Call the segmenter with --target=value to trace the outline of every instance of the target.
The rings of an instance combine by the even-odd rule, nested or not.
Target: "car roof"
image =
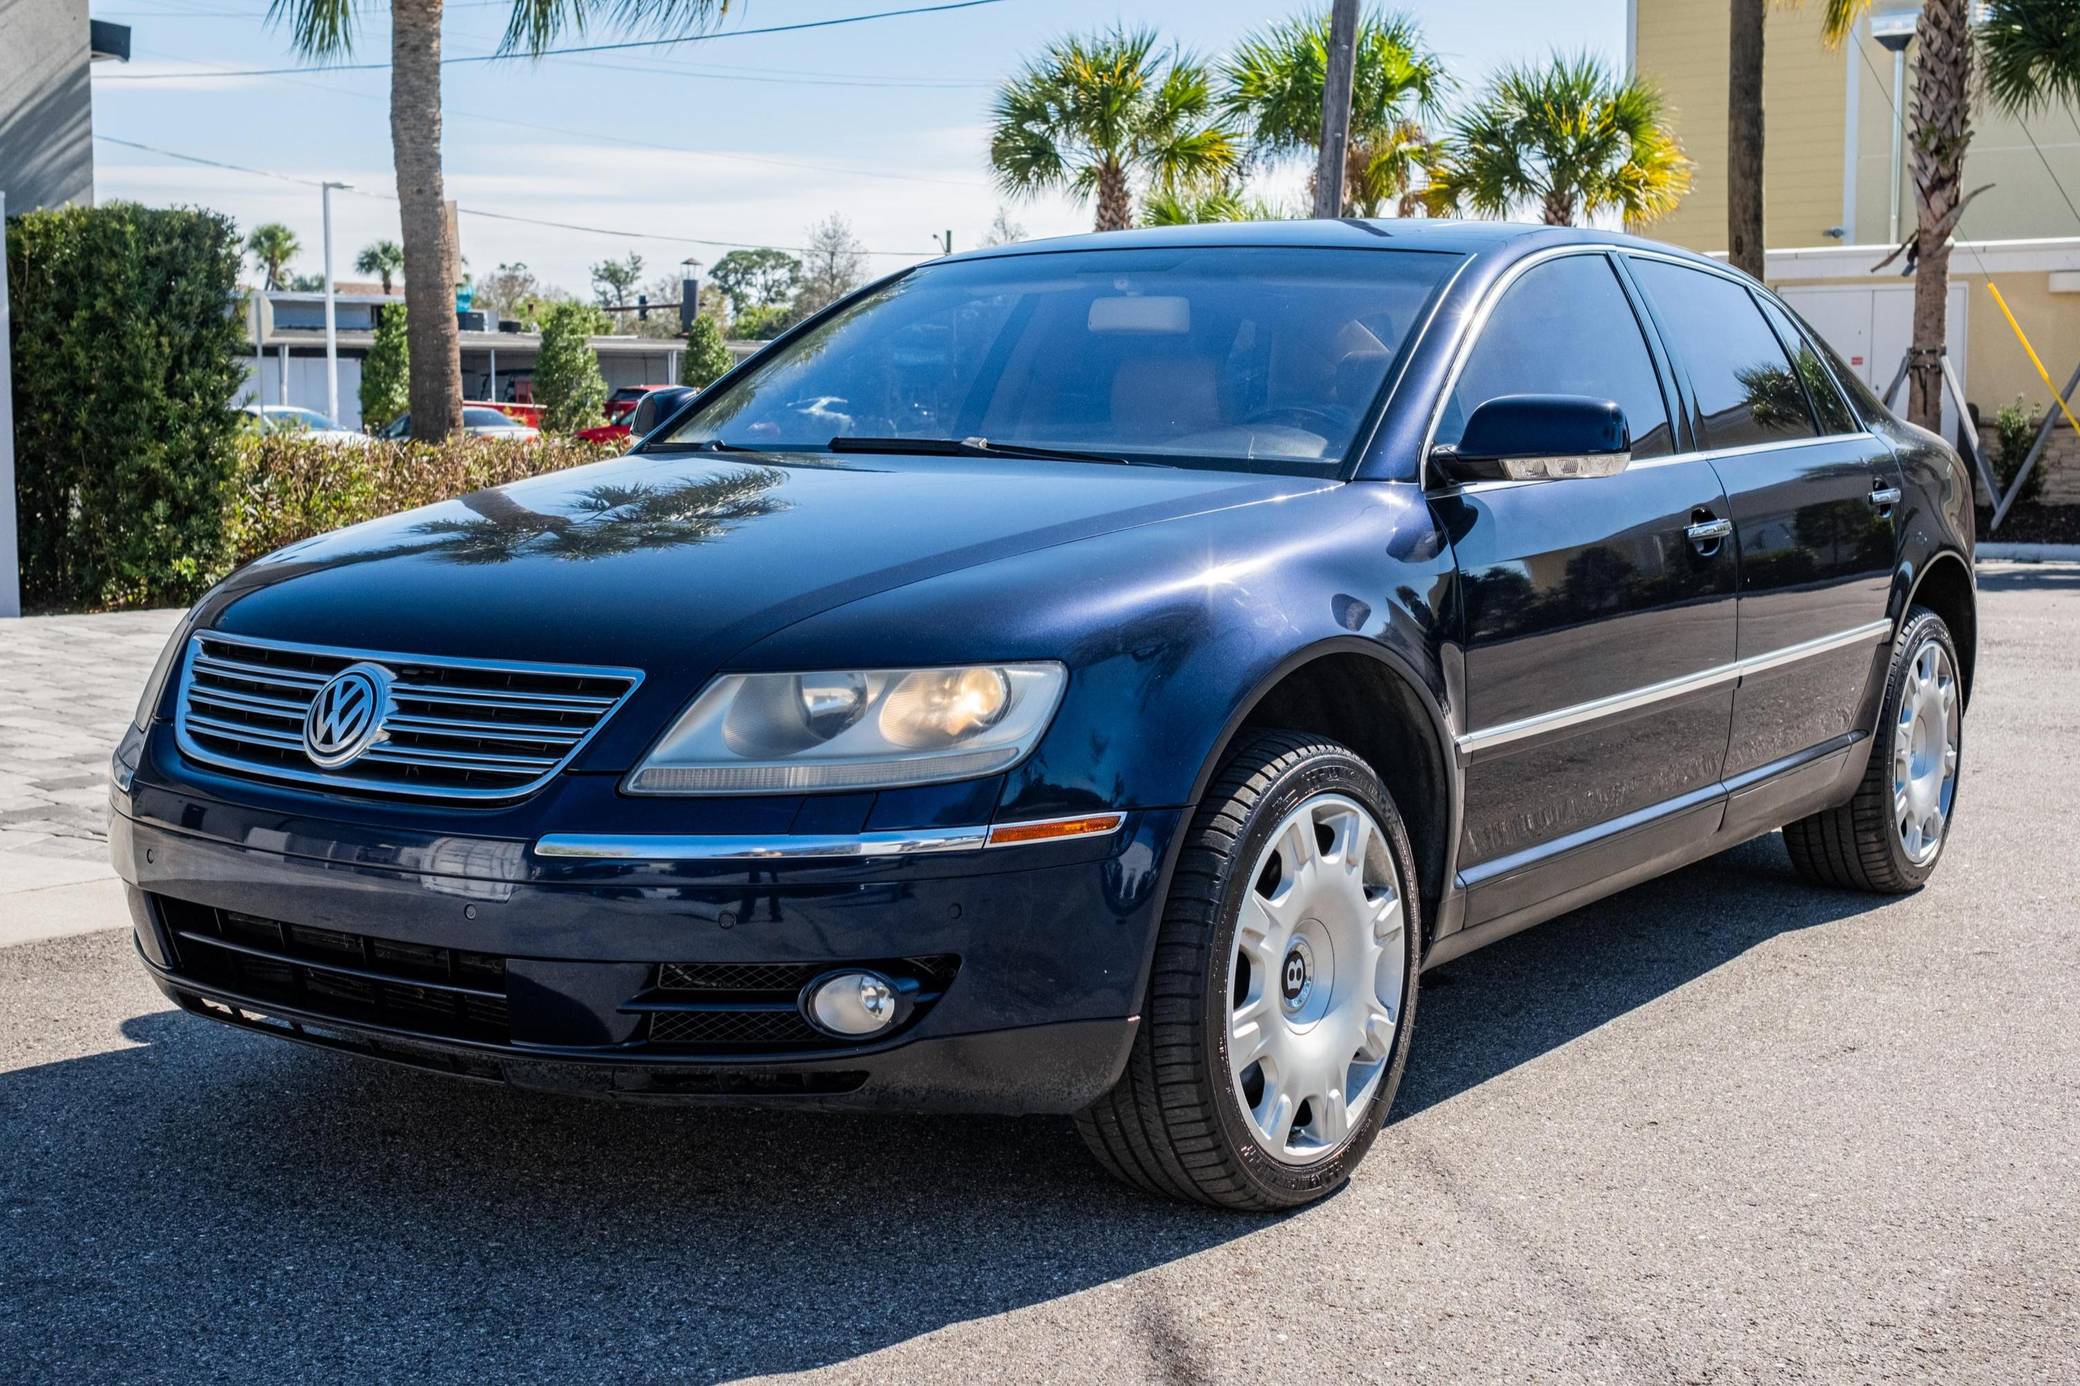
[[[1046,252],[1165,247],[1297,247],[1436,251],[1472,255],[1505,249],[1523,253],[1563,244],[1613,244],[1674,254],[1705,262],[1691,251],[1617,231],[1496,221],[1419,218],[1345,218],[1199,224],[1055,237],[961,252],[934,263]]]

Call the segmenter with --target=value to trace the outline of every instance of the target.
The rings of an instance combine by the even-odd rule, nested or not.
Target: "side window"
[[[1795,371],[1805,387],[1823,434],[1856,433],[1862,427],[1854,418],[1836,383],[1833,373],[1807,334],[1774,302],[1757,296],[1763,311],[1784,346],[1791,354]]]
[[[1631,434],[1633,458],[1668,455],[1673,449],[1669,415],[1657,374],[1637,319],[1612,266],[1601,254],[1568,255],[1533,267],[1512,284],[1491,313],[1441,414],[1435,443],[1457,444],[1472,411],[1489,399],[1512,394],[1564,394],[1614,401],[1624,410]]]
[[[1782,345],[1745,288],[1731,279],[1663,261],[1634,259],[1634,274],[1647,291],[1667,332],[1668,345],[1685,366],[1703,418],[1706,448],[1718,449],[1757,445],[1816,436],[1819,431],[1803,385]]]

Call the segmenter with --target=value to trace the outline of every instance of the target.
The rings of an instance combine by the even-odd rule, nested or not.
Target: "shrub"
[[[23,601],[35,610],[186,604],[198,595],[222,560],[222,524],[234,465],[235,397],[245,381],[238,298],[239,244],[231,220],[212,212],[115,204],[42,210],[9,218],[6,229]]]
[[[732,325],[734,334],[742,340],[768,340],[781,334],[793,321],[792,310],[786,305],[775,304],[748,307],[737,314]]]
[[[542,408],[542,430],[566,434],[601,422],[608,391],[588,336],[607,329],[603,314],[588,305],[569,302],[549,305],[540,313],[541,341],[533,376],[534,399]]]
[[[397,304],[384,308],[378,319],[370,352],[363,362],[359,388],[360,413],[364,427],[372,431],[390,423],[409,408],[409,353],[405,305]]]
[[[690,329],[688,343],[680,361],[680,384],[703,389],[730,369],[734,360],[713,317],[704,315],[695,318]]]
[[[615,446],[547,436],[528,441],[456,437],[441,443],[373,442],[365,446],[341,446],[291,434],[240,436],[236,446],[236,488],[223,522],[227,567],[241,565],[300,539],[481,489],[598,460],[621,451]]]
[[[2004,495],[2009,488],[2034,442],[2042,421],[2042,413],[2030,411],[2021,397],[1996,412],[1993,464]],[[2017,497],[2016,504],[2031,504],[2040,499],[2044,484],[2045,469],[2041,457]]]

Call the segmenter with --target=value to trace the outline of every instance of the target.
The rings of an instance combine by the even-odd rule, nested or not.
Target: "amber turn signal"
[[[1117,830],[1126,816],[1120,812],[1002,825],[991,828],[987,844],[992,847],[1016,845],[1069,838],[1108,834]]]

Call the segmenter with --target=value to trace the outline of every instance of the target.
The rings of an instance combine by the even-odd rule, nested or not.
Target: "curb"
[[[2032,563],[2080,563],[2080,544],[1992,543],[1980,543],[1974,549],[1975,561],[2006,561]]]

